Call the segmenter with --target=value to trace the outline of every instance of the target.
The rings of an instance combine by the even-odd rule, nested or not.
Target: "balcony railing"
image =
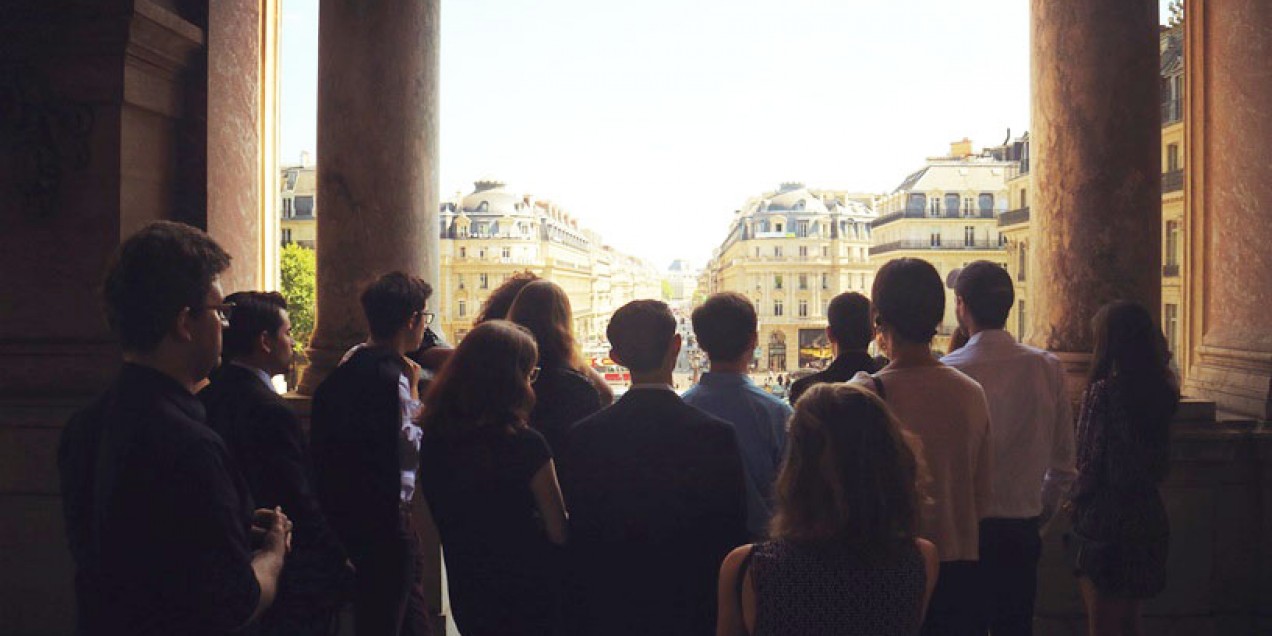
[[[1005,227],[1027,222],[1030,220],[1030,207],[1024,207],[1004,212],[998,216],[998,227]]]
[[[905,218],[928,219],[994,219],[995,210],[978,209],[969,213],[963,210],[944,210],[934,215],[930,210],[906,210],[894,212],[884,215],[871,222],[871,227],[877,227]]]
[[[1183,169],[1162,173],[1161,189],[1163,194],[1173,192],[1179,191],[1183,189]]]
[[[904,250],[938,250],[955,251],[960,250],[993,251],[1001,250],[1002,247],[997,240],[953,241],[934,246],[929,240],[901,240],[870,247],[871,256]]]
[[[1162,275],[1167,278],[1178,277],[1180,272],[1180,268],[1178,263],[1168,263],[1163,266],[1162,271]]]
[[[1166,125],[1180,121],[1182,118],[1182,99],[1168,99],[1161,102],[1161,119],[1162,125]]]

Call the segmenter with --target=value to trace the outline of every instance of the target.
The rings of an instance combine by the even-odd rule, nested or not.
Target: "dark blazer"
[[[789,394],[790,405],[794,405],[802,394],[816,384],[827,383],[845,382],[849,380],[859,372],[874,373],[880,368],[875,359],[865,352],[849,351],[837,356],[830,366],[820,372],[804,377],[792,384]]]
[[[566,609],[573,632],[584,634],[714,634],[717,577],[724,555],[747,540],[744,474],[734,430],[729,424],[688,405],[670,390],[633,389],[612,406],[578,423],[571,433],[566,453],[569,468],[565,481],[565,498],[571,514],[570,567]]]
[[[345,566],[346,554],[319,507],[312,485],[312,473],[300,420],[283,399],[250,370],[234,364],[225,364],[213,375],[211,383],[199,395],[207,411],[207,423],[221,436],[242,472],[257,506],[265,508],[280,506],[293,523],[293,545],[280,587],[279,597],[262,622],[288,627],[282,631],[299,634],[304,618],[317,612],[330,612],[351,582],[351,572]]]
[[[335,369],[314,391],[311,415],[311,450],[315,472],[315,487],[320,504],[330,523],[347,547],[364,546],[384,537],[398,535],[401,483],[398,443],[401,425],[398,383],[405,366],[398,354],[383,348],[364,347]]]

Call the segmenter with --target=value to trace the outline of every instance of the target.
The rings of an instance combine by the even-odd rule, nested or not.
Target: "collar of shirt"
[[[251,372],[263,382],[271,391],[275,391],[272,379],[267,373],[260,369],[252,366],[235,361],[232,361],[230,364],[247,370]]]
[[[837,356],[826,369],[828,371],[837,371],[848,366],[857,367],[873,363],[873,359],[867,352],[861,351],[846,351]]]
[[[745,374],[730,372],[720,372],[710,371],[703,374],[699,380],[699,384],[710,386],[735,386],[749,384],[754,384],[749,376]]]
[[[970,346],[982,343],[987,344],[996,344],[1005,342],[1010,343],[1015,343],[1014,337],[1009,333],[1002,329],[988,329],[980,331],[969,338],[965,346]]]
[[[674,388],[670,385],[665,383],[636,383],[631,386],[629,390],[664,390],[674,392]]]

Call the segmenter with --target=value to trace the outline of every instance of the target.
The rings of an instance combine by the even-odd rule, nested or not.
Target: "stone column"
[[[317,161],[317,311],[315,331],[309,350],[311,362],[299,390],[309,396],[349,347],[363,340],[367,333],[358,298],[363,286],[384,272],[400,270],[419,275],[435,284],[438,276],[437,179],[439,0],[385,0],[373,1],[322,0],[320,6]]]
[[[1272,119],[1272,7],[1262,0],[1233,0],[1204,2],[1192,1],[1187,5],[1186,72],[1186,228],[1189,234],[1187,263],[1192,265],[1186,293],[1195,348],[1185,393],[1216,401],[1221,411],[1266,421],[1272,418],[1272,290],[1272,214],[1272,180],[1267,179],[1267,166],[1272,164]]]
[[[1158,7],[1154,0],[1033,0],[1031,19],[1033,200],[1030,269],[1035,273],[1028,341],[1058,353],[1070,368],[1076,389],[1092,349],[1090,319],[1103,304],[1116,299],[1132,299],[1143,303],[1155,316],[1160,302],[1160,165]]]

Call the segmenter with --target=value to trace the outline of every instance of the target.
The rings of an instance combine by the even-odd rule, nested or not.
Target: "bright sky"
[[[463,0],[442,2],[440,197],[470,192],[478,177],[502,178],[513,189],[556,201],[619,249],[647,258],[661,269],[680,256],[702,266],[723,239],[733,212],[746,198],[775,188],[782,181],[803,181],[810,186],[879,193],[892,189],[927,157],[948,151],[948,142],[970,136],[977,146],[994,145],[1029,128],[1028,2],[1023,0],[895,0],[886,3],[867,0],[646,0],[642,2]],[[315,149],[318,0],[283,0],[280,158],[286,164]]]

